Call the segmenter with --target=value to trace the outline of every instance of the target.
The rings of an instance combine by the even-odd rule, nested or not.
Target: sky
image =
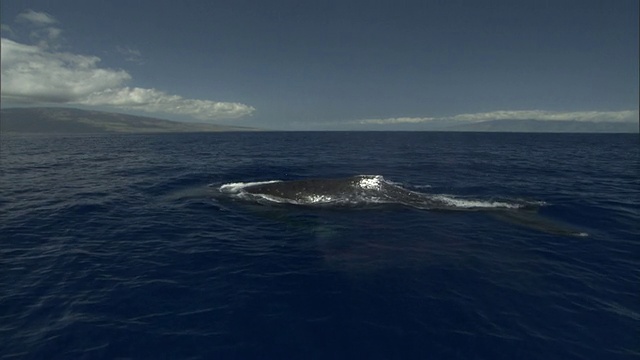
[[[170,0],[36,0],[3,0],[0,4],[0,20],[2,27],[1,60],[1,107],[30,106],[64,106],[126,113],[182,121],[192,121],[280,130],[328,130],[427,129],[435,124],[453,124],[498,119],[518,119],[638,122],[639,74],[639,0],[369,0],[269,0]]]

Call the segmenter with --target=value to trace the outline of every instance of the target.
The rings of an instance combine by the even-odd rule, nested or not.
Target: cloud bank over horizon
[[[100,67],[100,57],[58,51],[62,30],[54,26],[58,23],[54,17],[45,13],[28,10],[18,15],[16,21],[28,25],[31,29],[29,36],[34,45],[25,44],[6,38],[4,33],[14,33],[9,26],[3,26],[4,31],[1,40],[1,97],[3,102],[19,104],[60,104],[102,106],[156,113],[174,114],[187,116],[200,120],[211,120],[234,119],[250,115],[255,111],[254,107],[236,102],[221,102],[198,99],[187,99],[177,95],[171,95],[159,90],[124,86],[133,79],[126,70]]]
[[[555,111],[533,110],[500,110],[498,111],[460,114],[452,116],[436,117],[401,117],[381,118],[361,119],[353,121],[353,123],[363,125],[413,124],[435,122],[470,123],[499,120],[528,120],[551,121],[570,121],[593,122],[612,122],[619,123],[639,121],[639,110],[609,111],[569,111],[565,112]]]

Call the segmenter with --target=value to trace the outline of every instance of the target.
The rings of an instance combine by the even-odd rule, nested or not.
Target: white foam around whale
[[[380,190],[383,183],[384,182],[385,182],[384,178],[380,175],[372,175],[368,176],[362,176],[358,183],[358,186],[363,189],[372,190]]]
[[[524,206],[523,204],[512,203],[501,201],[486,201],[480,200],[462,199],[449,195],[433,195],[432,198],[454,207],[465,208],[495,208],[516,209],[520,208]]]
[[[244,188],[252,186],[261,185],[279,182],[282,182],[282,180],[268,180],[270,181],[252,182],[240,182],[224,184],[219,187],[220,192],[230,194],[237,193],[241,192]]]

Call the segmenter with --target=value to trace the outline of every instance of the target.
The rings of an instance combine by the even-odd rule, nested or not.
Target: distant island
[[[413,123],[381,124],[376,124],[376,130],[387,131],[399,130],[404,131],[425,131],[448,132],[502,132],[527,133],[639,133],[639,124],[635,122],[588,121],[580,120],[550,120],[528,119],[508,119],[477,121],[469,121],[465,122],[460,120],[454,121],[437,119],[432,121]]]
[[[191,123],[172,121],[149,117],[107,112],[58,107],[39,107],[37,108],[9,108],[0,110],[0,132],[5,133],[110,133],[162,133],[195,132],[252,131],[260,131],[255,128],[198,123]]]
[[[509,132],[538,133],[542,132],[547,133],[639,133],[639,123],[627,122],[602,122],[580,121],[573,121],[525,120],[491,120],[454,126],[442,129],[444,131],[490,132]]]
[[[0,110],[0,133],[49,133],[70,134],[93,133],[161,133],[267,131],[258,128],[172,121],[150,117],[63,107],[35,107],[31,108],[8,108]],[[552,121],[516,119],[507,120],[489,120],[480,122],[458,123],[454,125],[447,121],[435,121],[430,123],[384,125],[362,130],[397,131],[481,132],[557,133],[639,133],[639,123],[629,122]]]

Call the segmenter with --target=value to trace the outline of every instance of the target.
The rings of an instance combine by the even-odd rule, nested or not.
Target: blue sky
[[[639,12],[637,0],[612,0],[376,1],[224,1],[210,0],[188,1],[143,0],[137,1],[7,1],[1,2],[2,44],[2,106],[69,106],[138,114],[183,121],[196,121],[274,129],[314,130],[427,129],[433,124],[513,118],[549,120],[638,121],[639,74],[638,35]]]

